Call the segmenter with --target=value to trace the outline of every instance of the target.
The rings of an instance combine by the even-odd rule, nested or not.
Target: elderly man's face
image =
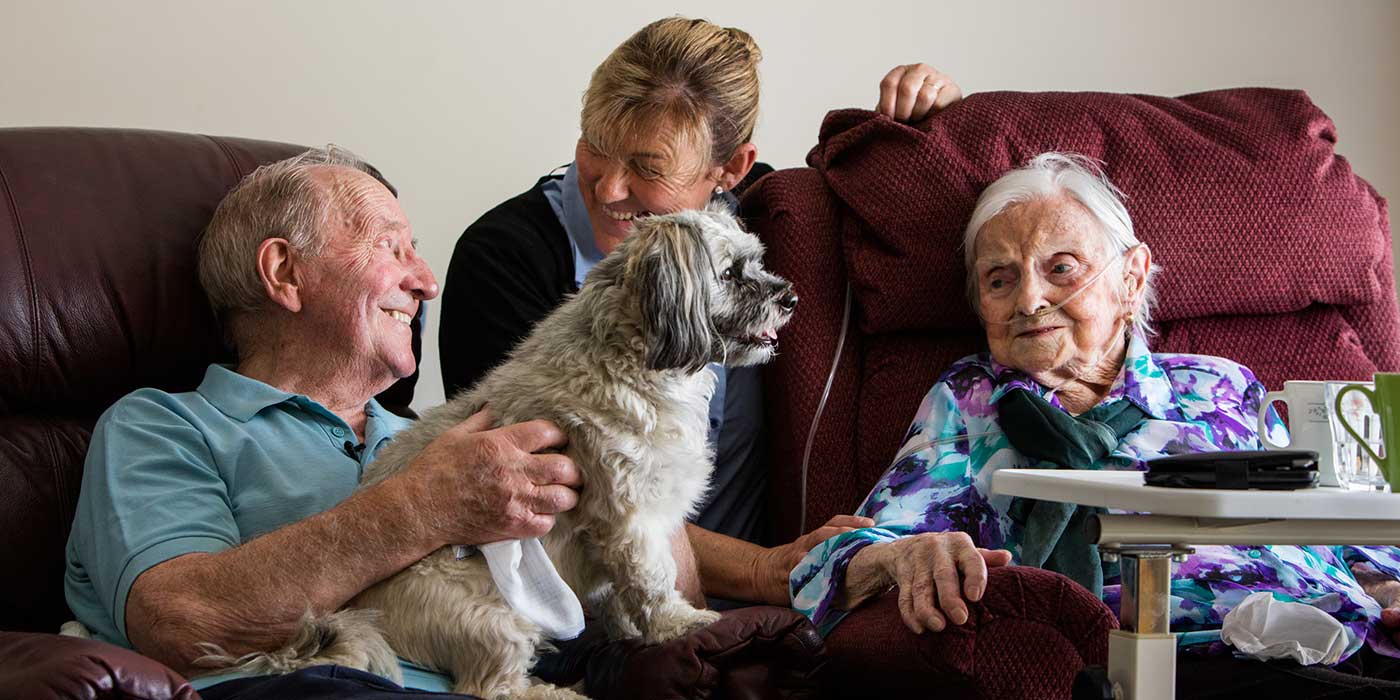
[[[1109,252],[1092,214],[1071,197],[1060,197],[1015,204],[987,222],[977,237],[974,249],[974,269],[977,279],[979,313],[985,321],[991,356],[1000,363],[1026,372],[1044,384],[1053,386],[1064,380],[1081,377],[1086,367],[1096,366],[1121,343],[1128,308],[1119,257]],[[1082,287],[1083,291],[1058,310],[1037,318],[1032,315],[1062,302]],[[1097,279],[1093,277],[1107,266],[1114,266]]]
[[[416,314],[421,301],[438,296],[438,285],[428,265],[417,256],[411,228],[395,197],[372,177],[350,168],[335,168],[326,175],[343,194],[341,207],[333,209],[326,228],[327,243],[323,255],[309,263],[305,294],[306,320],[315,326],[316,337],[324,339],[329,358],[344,358],[347,362],[363,364],[372,375],[386,372],[395,379],[411,375],[416,365],[412,352],[410,322]]]
[[[577,144],[575,158],[579,186],[599,250],[606,255],[630,234],[633,217],[668,213],[704,207],[714,190],[720,168],[711,168],[698,149],[678,147],[671,130],[664,128],[637,137],[616,159],[597,154],[582,138]]]

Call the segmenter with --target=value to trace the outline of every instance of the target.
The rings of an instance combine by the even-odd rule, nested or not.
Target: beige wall
[[[1244,2],[1185,0],[1166,2],[769,2],[722,0],[699,2],[337,2],[0,2],[0,125],[92,125],[169,129],[351,147],[380,166],[401,189],[403,202],[434,272],[443,276],[456,235],[476,216],[572,156],[580,94],[594,65],[637,27],[666,13],[696,15],[751,31],[765,51],[763,111],[756,139],[762,158],[780,167],[800,165],[827,109],[872,105],[878,78],[895,63],[925,60],[953,74],[967,90],[1103,90],[1174,94],[1231,86],[1256,85],[1302,88],[1339,123],[1339,150],[1385,195],[1400,194],[1400,4],[1389,0]],[[430,326],[417,407],[442,401],[435,331]]]

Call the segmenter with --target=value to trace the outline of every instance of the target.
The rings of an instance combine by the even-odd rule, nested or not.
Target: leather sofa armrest
[[[184,678],[162,664],[130,650],[94,640],[48,634],[13,632],[0,632],[0,698],[23,698],[27,700],[123,700],[131,697],[146,700],[199,700],[199,695]]]
[[[981,698],[1068,698],[1077,673],[1087,665],[1106,664],[1108,633],[1119,625],[1112,611],[1092,593],[1062,575],[1032,567],[1010,566],[990,570],[987,590],[982,600],[971,605],[968,623],[916,636],[904,625],[898,609],[898,590],[893,590],[851,612],[827,637],[825,684],[831,689],[829,697],[910,697],[927,695],[930,688],[939,688],[939,697],[954,700]]]

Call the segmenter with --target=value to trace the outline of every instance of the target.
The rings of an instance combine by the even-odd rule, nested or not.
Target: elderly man
[[[238,353],[236,365],[211,365],[197,391],[175,394],[143,388],[117,401],[95,426],[67,556],[66,596],[77,618],[99,639],[136,649],[188,675],[202,671],[194,662],[208,643],[234,655],[284,647],[304,613],[336,610],[360,591],[444,546],[540,536],[551,528],[556,514],[575,506],[580,473],[568,458],[554,452],[565,439],[552,423],[532,422],[491,429],[493,420],[483,411],[431,443],[404,472],[373,486],[356,490],[363,468],[407,421],[384,410],[372,397],[415,370],[410,321],[439,290],[433,274],[415,251],[411,228],[395,199],[369,167],[342,150],[316,150],[257,169],[218,206],[200,247],[200,280]],[[407,692],[375,675],[322,666],[279,677],[208,676],[195,680],[204,697],[396,697]],[[406,686],[444,690],[447,678],[404,664]],[[594,655],[625,665],[633,647]],[[695,645],[673,651],[697,654]],[[781,627],[772,618],[758,627]]]
[[[537,421],[490,430],[490,416],[479,414],[431,444],[402,475],[356,492],[360,470],[407,421],[386,411],[372,397],[415,370],[409,323],[423,301],[438,296],[436,279],[414,248],[411,228],[392,194],[357,160],[342,152],[315,151],[256,170],[216,210],[200,250],[200,279],[239,353],[236,366],[211,365],[197,391],[177,394],[144,388],[123,398],[102,416],[94,430],[72,535],[67,547],[66,596],[75,614],[99,639],[135,648],[188,674],[203,642],[237,653],[282,646],[304,612],[337,609],[359,591],[445,545],[539,536],[576,500],[577,468],[563,455],[536,453],[560,446],[563,436],[554,425]]]

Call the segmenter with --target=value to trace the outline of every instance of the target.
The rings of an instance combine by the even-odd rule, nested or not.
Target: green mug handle
[[[1374,392],[1362,385],[1353,384],[1343,387],[1334,398],[1334,410],[1343,427],[1357,442],[1360,447],[1374,460],[1376,465],[1384,472],[1384,463],[1381,457],[1371,448],[1367,442],[1347,421],[1342,409],[1342,399],[1348,392],[1359,391],[1366,396],[1373,412],[1377,412]]]

